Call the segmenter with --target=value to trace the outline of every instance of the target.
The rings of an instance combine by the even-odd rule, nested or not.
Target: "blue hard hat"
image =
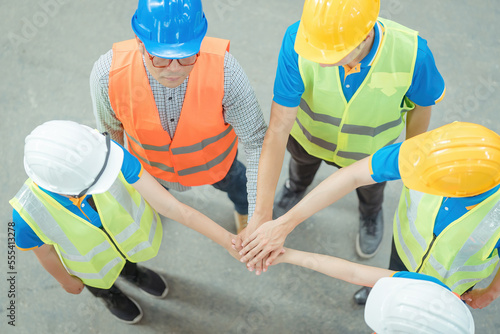
[[[207,22],[203,10],[201,0],[139,0],[138,7],[131,21],[133,30],[139,39],[143,42],[146,49],[151,55],[163,58],[169,58],[173,59],[189,57],[199,52],[201,44],[207,30]]]

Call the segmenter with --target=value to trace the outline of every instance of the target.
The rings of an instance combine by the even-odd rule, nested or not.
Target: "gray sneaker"
[[[283,215],[287,212],[299,202],[305,195],[306,190],[295,192],[291,191],[287,186],[288,180],[287,181],[280,191],[274,203],[273,210],[273,220]]]
[[[363,287],[357,291],[356,292],[353,297],[354,300],[356,304],[361,305],[365,305],[369,294],[370,293],[372,288],[368,287]]]
[[[382,240],[383,234],[384,223],[383,222],[383,212],[381,209],[376,215],[367,217],[360,216],[359,223],[360,221],[360,226],[356,241],[356,250],[358,255],[363,258],[370,258],[374,256],[379,249]]]

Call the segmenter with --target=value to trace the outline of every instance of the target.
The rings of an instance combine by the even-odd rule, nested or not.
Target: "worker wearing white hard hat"
[[[120,275],[154,298],[164,298],[168,291],[168,284],[161,275],[149,269],[136,265],[157,255],[162,239],[162,225],[159,213],[186,225],[210,238],[231,252],[230,242],[232,235],[210,219],[193,209],[179,202],[144,169],[138,160],[106,134],[71,121],[49,121],[35,128],[25,139],[24,165],[29,178],[10,202],[14,208],[13,215],[17,247],[24,250],[33,250],[40,263],[61,285],[68,293],[79,294],[85,285],[91,293],[103,300],[113,316],[129,324],[137,323],[142,317],[142,311],[138,303],[126,295],[113,284]]]
[[[365,320],[368,326],[380,334],[398,333],[403,334],[474,334],[474,321],[470,311],[462,300],[447,287],[432,281],[399,277],[386,277],[380,279],[374,286],[367,300],[365,308]]]
[[[317,271],[329,276],[354,284],[373,287],[365,307],[365,320],[367,325],[378,334],[474,334],[474,320],[466,304],[442,282],[432,276],[404,271],[399,272],[365,265],[352,262],[335,257],[326,255],[306,252],[293,249],[285,248],[284,252],[279,255],[273,264],[286,263],[297,265]]]
[[[473,308],[484,308],[500,296],[500,272],[498,268],[500,249],[500,225],[498,221],[498,213],[500,209],[500,135],[482,125],[465,122],[453,122],[398,143],[384,147],[372,155],[334,173],[314,189],[286,214],[267,223],[268,227],[287,235],[300,223],[322,209],[338,200],[359,186],[394,180],[402,180],[404,185],[397,210],[394,214],[392,251],[389,266],[390,270],[418,272],[435,277],[448,286]],[[248,244],[240,254],[247,252],[241,259],[252,271],[265,254],[260,246],[270,249],[283,241],[269,234],[262,234],[263,229],[253,233]],[[490,277],[494,276],[486,288],[475,288],[476,284]],[[369,295],[369,287],[364,289],[364,301]]]

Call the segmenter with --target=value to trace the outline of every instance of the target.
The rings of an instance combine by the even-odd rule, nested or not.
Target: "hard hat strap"
[[[86,188],[80,192],[77,196],[77,198],[81,197],[86,194],[89,189],[97,183],[106,168],[109,158],[111,149],[110,136],[106,131],[102,134],[104,135],[106,139],[106,143],[107,151],[104,163],[101,169],[97,175],[92,183]]]

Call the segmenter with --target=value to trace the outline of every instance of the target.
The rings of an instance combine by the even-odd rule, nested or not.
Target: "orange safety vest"
[[[238,139],[231,125],[224,122],[222,103],[224,93],[224,62],[225,52],[229,50],[229,41],[207,37],[203,41],[197,62],[189,76],[187,88],[179,122],[173,140],[162,127],[158,112],[140,51],[135,39],[113,44],[113,57],[109,77],[109,99],[116,116],[123,125],[129,149],[142,163],[147,171],[154,176],[169,182],[179,183],[185,186],[195,186],[216,183],[225,177],[235,158],[237,151]]]

